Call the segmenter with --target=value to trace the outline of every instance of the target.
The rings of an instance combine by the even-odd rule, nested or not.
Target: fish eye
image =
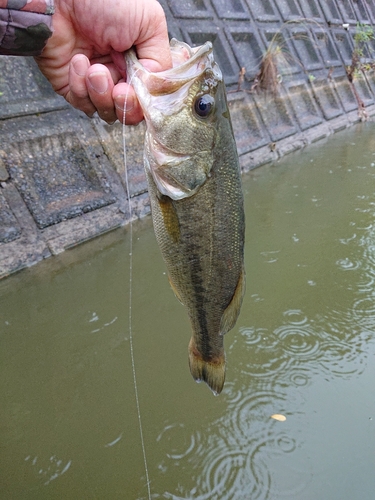
[[[196,99],[194,105],[194,109],[196,113],[199,117],[204,118],[208,117],[209,115],[212,111],[214,107],[214,98],[209,94],[203,94]]]

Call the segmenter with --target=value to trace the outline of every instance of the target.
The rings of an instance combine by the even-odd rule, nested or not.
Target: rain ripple
[[[229,418],[227,420],[226,428],[231,429],[230,434],[247,439],[251,434],[251,430],[257,422],[262,422],[261,430],[258,431],[258,439],[259,433],[268,435],[268,428],[273,423],[267,419],[273,414],[284,410],[285,402],[285,396],[272,390],[263,390],[253,394],[242,394],[237,403],[228,405]],[[265,422],[268,422],[268,426],[265,426]]]
[[[240,376],[245,375],[272,385],[301,387],[309,385],[314,375],[323,372],[330,379],[337,376],[344,377],[362,372],[366,355],[366,347],[369,341],[373,340],[375,328],[375,296],[368,297],[361,294],[350,308],[336,310],[331,307],[324,313],[313,320],[309,320],[300,310],[286,310],[283,315],[285,322],[271,331],[265,329],[249,328],[243,328],[241,332],[245,342],[251,351],[245,362],[239,363]]]
[[[354,319],[357,325],[364,327],[368,329],[375,329],[375,297],[372,295],[356,300],[352,310]]]
[[[200,436],[196,436],[192,435],[188,438],[186,438],[187,433],[184,430],[184,424],[172,424],[166,426],[159,435],[155,441],[159,442],[163,440],[172,443],[180,440],[183,435],[184,437],[184,441],[183,445],[179,444],[177,448],[176,444],[166,455],[169,459],[176,460],[180,460],[184,458],[192,452],[195,447],[197,442],[200,443]]]
[[[321,340],[321,355],[318,360],[320,365],[330,380],[333,377],[343,377],[350,376],[354,374],[360,374],[364,368],[368,343],[372,340],[375,323],[375,308],[372,301],[367,298],[361,298],[356,301],[351,308],[343,309],[335,309],[331,308],[318,321],[316,327],[320,332]]]
[[[320,345],[317,336],[312,329],[291,324],[289,325],[284,325],[275,330],[275,334],[279,338],[282,348],[285,352],[287,354],[291,356],[295,359],[316,359],[319,352]]]
[[[272,489],[272,476],[269,464],[270,456],[280,457],[294,452],[301,444],[289,434],[283,423],[277,422],[270,417],[273,413],[281,411],[285,413],[286,395],[273,390],[265,390],[255,393],[250,386],[237,391],[234,384],[229,384],[227,407],[225,414],[201,433],[195,432],[190,441],[195,444],[194,449],[190,449],[186,457],[198,474],[192,478],[195,486],[189,491],[180,490],[178,495],[168,492],[164,492],[164,498],[178,500],[194,498],[196,500],[240,500],[247,498],[254,500],[268,500]],[[301,477],[288,484],[293,491],[301,486]],[[292,492],[289,490],[280,492],[285,496]],[[308,479],[304,477],[303,482]]]
[[[358,260],[354,262],[348,258],[344,258],[346,259],[339,259],[336,263],[341,269],[346,270],[356,270],[360,268],[361,266],[361,261]]]
[[[217,448],[211,450],[206,456],[205,465],[202,476],[204,484],[200,485],[205,489],[207,493],[194,497],[198,500],[210,500],[214,498],[222,499],[224,491],[226,498],[238,499],[248,494],[248,498],[257,499],[267,499],[270,482],[270,477],[266,466],[261,464],[255,459],[256,449],[250,454],[246,448],[242,451],[238,450],[228,450]]]
[[[271,332],[264,329],[244,328],[240,330],[245,342],[252,350],[251,357],[244,366],[240,364],[241,372],[256,377],[262,377],[268,380],[278,380],[286,376],[295,385],[307,385],[308,377],[304,368],[299,367],[301,361],[318,359],[321,354],[320,344],[321,339],[318,333],[309,322],[308,318],[299,309],[291,309],[284,312],[285,323],[277,327]]]

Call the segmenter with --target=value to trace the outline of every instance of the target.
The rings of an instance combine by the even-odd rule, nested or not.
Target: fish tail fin
[[[224,351],[218,356],[208,361],[204,360],[196,346],[194,338],[191,338],[189,345],[189,364],[191,373],[194,379],[198,382],[205,381],[215,395],[219,395],[223,389],[225,378],[225,355]]]

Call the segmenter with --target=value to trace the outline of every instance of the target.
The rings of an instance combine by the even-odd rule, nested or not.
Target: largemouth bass
[[[133,86],[144,113],[146,128],[144,159],[155,234],[168,271],[170,283],[177,297],[187,308],[192,328],[192,335],[189,345],[189,362],[191,373],[196,381],[205,381],[216,395],[223,389],[225,377],[225,357],[223,335],[233,328],[238,317],[245,289],[245,277],[243,257],[244,247],[244,215],[239,163],[226,97],[226,93],[221,71],[214,60],[211,42],[195,48],[172,39],[171,46],[173,69],[157,73],[148,72],[138,61],[133,49],[126,53],[128,80]]]

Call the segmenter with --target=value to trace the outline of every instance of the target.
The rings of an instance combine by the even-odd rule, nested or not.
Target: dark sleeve
[[[0,55],[12,55],[35,56],[40,55],[47,41],[52,34],[52,26],[53,0],[33,0],[27,3],[27,0],[0,0]]]

